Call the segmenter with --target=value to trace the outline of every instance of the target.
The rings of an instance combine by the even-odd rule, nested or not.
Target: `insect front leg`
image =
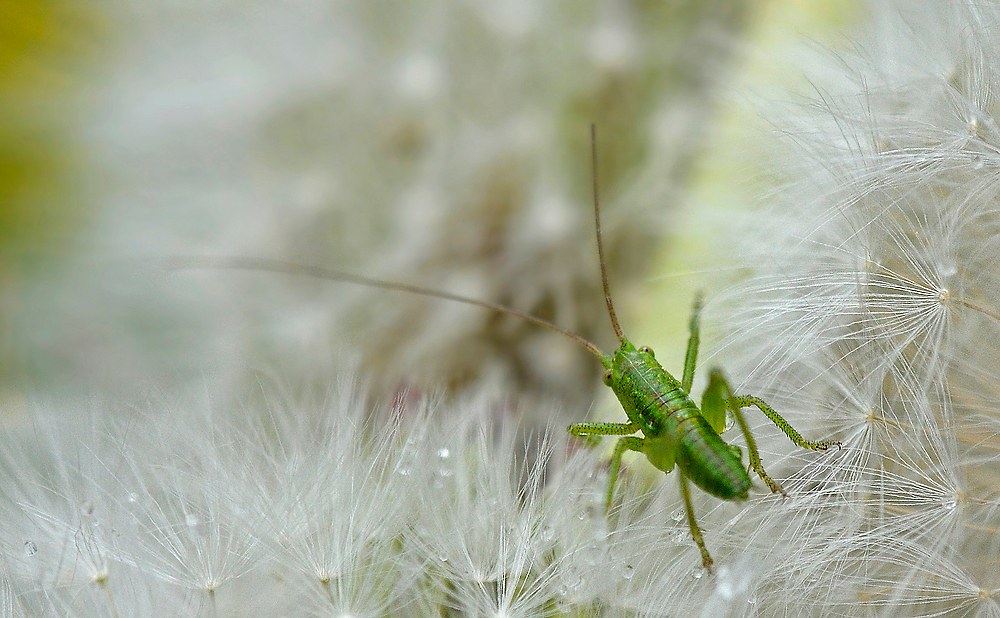
[[[691,500],[689,488],[686,477],[680,469],[678,469],[679,482],[684,500],[687,518],[692,537],[699,549],[702,557],[703,567],[710,573],[712,573],[713,560],[710,555],[705,544],[701,531],[695,520],[693,508]]]
[[[638,425],[631,423],[576,423],[568,427],[569,433],[577,437],[590,438],[597,436],[608,436],[612,435],[625,436],[636,433],[640,429]],[[642,439],[634,436],[620,439],[616,445],[612,458],[609,473],[609,481],[605,501],[606,509],[609,511],[612,503],[614,487],[616,483],[623,453],[627,450],[633,450],[642,452]]]

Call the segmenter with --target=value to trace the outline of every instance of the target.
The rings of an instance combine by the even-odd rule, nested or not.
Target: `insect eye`
[[[656,357],[653,351],[650,347],[646,346],[643,346],[639,348],[639,352],[641,352],[647,354],[652,357]]]
[[[613,380],[613,373],[611,369],[608,369],[603,376],[603,381],[608,387],[612,386]]]

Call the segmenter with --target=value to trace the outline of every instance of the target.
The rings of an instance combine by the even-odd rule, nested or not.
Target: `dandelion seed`
[[[134,442],[122,458],[121,470],[115,474],[116,486],[111,494],[124,497],[117,506],[128,515],[129,544],[120,547],[120,553],[129,564],[162,580],[204,594],[210,603],[221,586],[248,573],[255,565],[257,554],[255,540],[236,517],[241,508],[233,488],[235,462],[241,461],[241,455],[227,450],[218,439],[218,432],[223,430],[211,413],[198,419],[198,406],[190,406],[191,412],[176,410],[163,416],[163,421],[146,420],[141,433],[130,425],[119,442],[123,444]]]

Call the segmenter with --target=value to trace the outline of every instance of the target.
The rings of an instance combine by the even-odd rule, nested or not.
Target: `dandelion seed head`
[[[403,58],[397,71],[398,88],[405,96],[423,101],[427,101],[439,96],[443,88],[445,73],[439,60],[426,54],[412,54]]]
[[[1000,78],[986,58],[999,52],[991,35],[1000,15],[993,6],[928,3],[920,17],[894,2],[878,3],[871,38],[836,58],[849,79],[816,83],[811,103],[790,114],[784,137],[794,160],[778,157],[785,183],[771,196],[768,217],[757,217],[748,253],[763,252],[750,279],[717,298],[734,328],[723,344],[726,372],[747,377],[737,390],[760,394],[805,435],[836,435],[845,448],[806,456],[784,447],[779,436],[758,437],[766,468],[780,470],[789,498],[779,506],[753,501],[715,532],[717,545],[730,534],[756,556],[758,582],[750,585],[757,612],[780,614],[792,607],[801,614],[957,615],[978,605],[986,554],[1000,519],[972,515],[997,495],[996,448],[977,449],[995,436],[996,392],[980,378],[994,377],[998,321],[993,308],[1000,289],[996,279],[995,206],[998,185],[989,173],[996,151],[996,129],[988,101]],[[756,424],[753,431],[768,434],[768,424]]]
[[[780,125],[793,155],[775,163],[779,180],[771,210],[739,229],[752,278],[714,299],[705,316],[733,328],[716,356],[743,391],[763,396],[807,436],[837,437],[845,447],[823,453],[799,452],[765,420],[752,420],[766,465],[790,492],[785,500],[758,492],[741,506],[698,495],[694,507],[719,566],[714,579],[699,564],[673,478],[649,480],[627,460],[616,510],[603,513],[603,472],[585,452],[562,459],[552,432],[528,446],[495,391],[470,404],[401,406],[395,417],[381,413],[353,386],[329,382],[330,400],[303,401],[300,393],[268,392],[260,409],[183,403],[75,435],[57,427],[37,432],[59,439],[3,451],[2,610],[11,615],[150,615],[163,606],[194,615],[218,601],[221,614],[246,615],[248,602],[225,607],[224,594],[276,604],[253,611],[353,616],[458,614],[495,616],[606,613],[697,615],[715,607],[746,615],[996,615],[1000,377],[996,204],[1000,136],[995,117],[997,14],[991,5],[879,2],[870,40],[819,72],[809,104]],[[568,55],[548,44],[563,13],[530,3],[471,3],[462,14],[434,6],[411,25],[387,16],[387,28],[347,9],[304,10],[299,20],[249,20],[254,28],[295,31],[303,68],[261,67],[233,51],[210,69],[241,68],[222,84],[190,82],[166,98],[168,109],[199,108],[191,122],[175,112],[151,123],[137,81],[170,82],[144,66],[117,88],[115,115],[130,118],[103,137],[133,154],[115,162],[126,201],[157,194],[165,206],[192,203],[228,232],[206,244],[239,252],[277,234],[276,246],[305,246],[275,224],[288,213],[233,213],[251,195],[301,203],[293,227],[317,230],[324,262],[356,265],[362,252],[379,257],[371,266],[406,280],[440,272],[449,259],[459,266],[440,279],[476,296],[507,299],[519,308],[550,308],[562,325],[589,325],[593,270],[572,251],[573,275],[543,275],[545,261],[566,262],[550,244],[584,232],[558,170],[562,115],[592,98],[627,106],[608,110],[640,128],[652,124],[658,176],[669,177],[694,127],[702,127],[703,92],[681,107],[635,105],[631,94],[665,73],[642,56],[645,39],[630,12],[574,27]],[[369,330],[371,351],[408,370],[438,362],[456,383],[503,382],[510,373],[468,343],[487,321],[455,307],[429,313],[401,301]],[[540,50],[532,62],[499,63],[486,79],[467,84],[449,51],[465,38],[477,39],[463,62],[493,61],[512,45]],[[162,144],[231,142],[242,150],[247,135],[262,145],[249,167],[232,167],[232,146],[216,145],[207,156],[156,151]],[[543,79],[589,55],[590,62],[617,74],[604,86]],[[205,348],[247,352],[245,328],[221,310],[216,345],[183,346],[189,359]],[[292,328],[272,330],[275,340],[321,332],[324,311],[279,313]],[[555,83],[548,110],[520,111],[503,97],[521,98],[520,84]],[[521,351],[557,376],[572,373],[573,363],[539,352],[554,346],[525,339]],[[169,248],[165,226],[114,219],[131,247],[155,228],[155,244]],[[370,312],[371,295],[337,291],[329,315]],[[381,36],[329,36],[325,21],[365,26]],[[527,207],[561,211],[534,230],[520,222]],[[398,205],[389,218],[362,219],[371,202]],[[112,311],[66,302],[80,314],[69,326]],[[427,31],[443,42],[441,52],[408,43]],[[465,270],[471,261],[503,272],[496,282]],[[73,365],[84,376],[93,357],[84,345]],[[129,361],[110,364],[118,384],[132,374]],[[185,71],[187,56],[172,57],[166,76]],[[632,136],[622,152],[642,152],[651,143]],[[143,159],[164,172],[151,183],[144,179]],[[155,345],[124,358],[162,357]],[[372,183],[371,160],[391,160]],[[335,243],[316,217],[335,220]],[[380,80],[347,80],[374,67]],[[224,138],[206,120],[225,116]],[[463,129],[446,125],[444,115],[464,118]],[[405,338],[417,343],[402,352],[390,344]],[[539,418],[557,414],[551,407],[537,406]],[[428,103],[447,99],[446,114]],[[356,123],[330,123],[347,113]],[[493,339],[509,341],[502,325]],[[338,202],[331,216],[321,202]]]

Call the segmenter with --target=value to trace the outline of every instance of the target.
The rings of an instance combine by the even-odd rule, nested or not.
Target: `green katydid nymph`
[[[695,518],[688,484],[689,480],[709,494],[725,500],[746,500],[752,484],[739,447],[725,443],[719,434],[724,430],[727,410],[731,411],[744,436],[749,456],[749,465],[773,492],[785,492],[763,469],[756,443],[740,409],[753,406],[761,411],[798,446],[816,450],[825,450],[840,443],[834,440],[819,442],[806,440],[766,402],[754,396],[735,396],[720,369],[713,368],[699,408],[692,399],[690,392],[693,381],[699,342],[701,299],[696,297],[689,325],[690,332],[682,377],[679,381],[661,366],[648,347],[635,347],[625,336],[617,320],[611,298],[603,251],[597,194],[596,129],[591,126],[593,172],[593,209],[603,289],[611,322],[621,346],[615,351],[606,355],[597,346],[578,335],[539,318],[499,304],[399,282],[376,279],[329,269],[258,258],[175,258],[168,266],[175,269],[204,268],[229,268],[297,274],[438,298],[481,307],[511,315],[557,332],[578,342],[599,358],[605,369],[604,383],[611,388],[627,415],[628,423],[595,422],[575,423],[568,427],[568,432],[577,437],[621,436],[613,450],[605,499],[606,508],[610,510],[622,458],[625,451],[634,451],[644,454],[653,466],[666,473],[676,470],[692,537],[700,551],[704,568],[711,572],[713,562]]]

